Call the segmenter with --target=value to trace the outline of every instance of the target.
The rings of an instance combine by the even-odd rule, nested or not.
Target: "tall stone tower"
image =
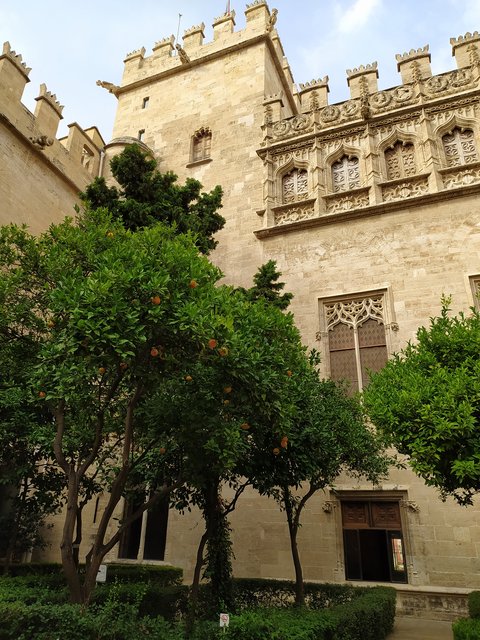
[[[265,113],[276,120],[294,115],[297,111],[297,105],[292,93],[293,81],[279,38],[273,27],[276,12],[271,13],[265,1],[258,0],[245,8],[246,24],[244,29],[235,31],[235,11],[228,12],[213,21],[213,41],[204,44],[204,24],[185,30],[182,45],[175,45],[173,36],[157,42],[151,55],[146,57],[144,48],[129,54],[126,58],[121,86],[111,89],[119,99],[112,140],[106,149],[106,160],[118,153],[125,144],[134,141],[144,143],[153,153],[162,171],[173,170],[182,182],[188,177],[198,179],[208,191],[219,183],[224,189],[224,208],[222,212],[227,221],[224,229],[218,236],[220,243],[213,259],[228,276],[230,267],[235,264],[236,284],[250,285],[252,274],[262,262],[261,247],[253,232],[259,227],[259,218],[256,213],[263,203],[262,162],[255,151],[261,144]]]

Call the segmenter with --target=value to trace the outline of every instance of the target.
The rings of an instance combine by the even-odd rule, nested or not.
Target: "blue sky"
[[[60,135],[65,133],[67,124],[75,121],[85,128],[96,123],[106,140],[110,140],[116,99],[95,84],[98,79],[120,83],[125,54],[144,45],[148,54],[156,41],[177,32],[179,12],[182,14],[180,32],[203,21],[206,25],[206,40],[211,39],[211,23],[227,8],[225,0],[88,0],[66,2],[62,0],[25,0],[15,3],[0,0],[0,41],[8,40],[32,70],[23,101],[33,112],[40,83],[44,82],[65,106]],[[277,27],[296,82],[302,83],[328,75],[330,79],[330,104],[348,98],[346,69],[379,61],[379,88],[387,88],[401,83],[396,68],[395,54],[430,44],[433,73],[440,73],[456,67],[451,54],[450,38],[480,29],[480,0],[270,0],[269,5],[279,9]],[[245,1],[231,0],[231,8],[236,11],[237,29],[244,26]]]

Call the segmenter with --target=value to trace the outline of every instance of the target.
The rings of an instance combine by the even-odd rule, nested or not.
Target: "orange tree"
[[[134,514],[115,529],[112,518],[131,476],[156,444],[158,437],[153,428],[148,431],[149,441],[144,438],[145,429],[137,417],[138,407],[185,363],[201,358],[210,335],[215,332],[218,319],[212,311],[219,292],[216,286],[220,273],[206,258],[200,255],[191,238],[177,235],[160,224],[132,233],[104,211],[86,213],[76,226],[70,219],[52,227],[38,238],[13,225],[0,228],[0,338],[9,344],[27,345],[28,353],[22,378],[22,386],[31,403],[36,403],[49,418],[36,426],[36,441],[53,443],[54,464],[62,471],[66,505],[61,544],[62,562],[73,602],[88,602],[99,566],[104,556],[118,541],[125,527],[163,495],[182,482],[181,469],[172,476],[159,478],[155,489]],[[86,570],[83,579],[79,573],[74,548],[78,518],[88,483],[94,479],[108,489],[108,501],[86,558]]]
[[[303,512],[309,500],[319,491],[333,485],[340,472],[375,482],[386,473],[391,460],[386,454],[382,440],[368,426],[358,399],[347,396],[344,389],[333,381],[320,379],[317,372],[318,356],[313,352],[308,359],[304,359],[292,373],[288,385],[284,390],[284,402],[288,402],[290,410],[289,422],[279,422],[276,430],[274,442],[268,440],[256,442],[251,461],[253,484],[260,493],[275,499],[286,516],[295,576],[296,605],[304,604],[304,590],[302,564],[297,544],[297,538]]]
[[[191,600],[196,601],[202,568],[206,562],[205,575],[210,581],[213,608],[232,607],[231,576],[231,549],[228,518],[245,486],[252,483],[261,461],[255,452],[261,449],[270,458],[281,430],[290,429],[294,413],[288,391],[294,370],[300,375],[308,364],[292,315],[283,313],[269,302],[251,300],[243,292],[222,286],[215,312],[218,322],[216,331],[210,338],[203,358],[179,368],[177,379],[162,387],[145,410],[147,424],[163,424],[164,434],[165,464],[174,467],[183,459],[185,485],[173,495],[173,504],[182,510],[194,504],[202,511],[206,527],[199,544]]]

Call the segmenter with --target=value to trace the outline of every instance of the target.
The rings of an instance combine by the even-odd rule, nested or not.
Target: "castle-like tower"
[[[213,41],[204,43],[204,24],[186,30],[181,45],[172,37],[157,42],[147,57],[143,48],[127,55],[121,85],[98,81],[119,101],[112,141],[103,148],[106,161],[100,166],[101,138],[72,124],[70,142],[53,140],[61,111],[55,97],[42,88],[37,115],[25,114],[25,124],[2,110],[0,123],[16,143],[18,163],[34,157],[36,170],[47,165],[51,179],[64,185],[56,198],[70,197],[85,178],[98,172],[109,178],[108,160],[130,142],[138,142],[158,160],[160,169],[199,179],[206,189],[223,185],[225,228],[218,234],[219,246],[212,257],[233,284],[248,286],[258,265],[275,258],[294,300],[291,307],[307,344],[322,351],[322,374],[349,381],[354,391],[368,383],[368,371],[382,368],[389,355],[414,337],[417,328],[439,312],[442,293],[452,295],[454,313],[477,304],[480,279],[480,35],[476,32],[450,40],[457,68],[433,77],[428,46],[397,55],[399,86],[379,90],[376,62],[347,71],[350,99],[340,104],[328,104],[328,76],[296,87],[275,28],[276,12],[258,0],[245,9],[246,27],[236,31],[234,11],[218,17],[213,23]],[[480,515],[478,505],[462,509],[449,500],[445,504],[411,472],[397,470],[379,487],[339,477],[336,487],[311,501],[298,536],[306,580],[378,582],[395,584],[403,613],[450,618],[465,610],[465,593],[480,586]],[[243,496],[232,518],[236,575],[288,578],[292,573],[286,521],[276,505],[251,493]],[[197,513],[181,516],[172,510],[159,529],[166,540],[155,556],[183,567],[188,579],[203,526]],[[28,70],[8,47],[0,58],[0,105],[6,101],[16,114]],[[109,558],[149,559],[144,544],[157,516],[146,513],[134,544],[125,544]],[[18,177],[12,167],[12,189],[21,191]],[[94,154],[81,167],[86,147]],[[41,220],[49,210],[31,212]],[[14,211],[25,210],[21,201]],[[101,496],[94,509],[101,509]]]
[[[69,125],[69,132],[67,138],[57,139],[56,134],[62,115],[63,107],[43,83],[40,87],[35,113],[31,112],[20,102],[31,71],[22,60],[22,56],[13,51],[9,43],[5,41],[0,60],[0,225],[10,222],[27,223],[34,234],[43,231],[52,221],[59,222],[66,216],[74,216],[74,205],[79,202],[78,194],[99,173],[102,150],[105,143],[96,127],[84,130],[75,122]]]

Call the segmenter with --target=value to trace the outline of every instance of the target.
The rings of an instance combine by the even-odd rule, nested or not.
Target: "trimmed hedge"
[[[108,565],[107,576],[107,582],[152,582],[164,586],[170,586],[182,584],[183,574],[183,570],[178,567],[163,565],[142,565],[113,563]],[[64,582],[63,571],[62,565],[58,563],[28,563],[24,564],[14,564],[9,567],[9,577],[26,577],[30,576],[36,580],[41,576],[50,578],[54,584],[56,577],[59,583]],[[84,568],[80,565],[81,571]]]
[[[480,636],[480,618],[469,618],[467,619],[461,619],[453,623],[452,627],[455,640],[479,640]]]
[[[262,606],[266,607],[285,608],[291,607],[295,599],[295,585],[293,581],[264,579],[242,579],[234,579],[234,599],[238,611]],[[329,583],[305,583],[305,602],[309,609],[323,609],[334,605],[346,603],[363,592],[367,588]]]
[[[0,630],[0,640],[57,640],[61,637],[70,640],[140,640],[147,637],[153,640],[184,640],[180,628],[175,628],[161,618],[141,618],[134,606],[111,603],[102,609],[84,610],[80,605],[34,605],[28,606],[22,603],[12,604],[0,604],[0,619],[2,623]]]
[[[337,605],[325,610],[292,607],[260,608],[243,612],[231,616],[228,630],[224,637],[235,640],[384,640],[393,629],[395,610],[396,590],[386,587],[362,588],[358,590],[354,587],[346,587],[346,591],[356,592],[348,603]],[[202,624],[194,636],[195,640],[209,640],[222,637],[218,632],[218,623]]]
[[[181,585],[183,577],[183,570],[177,567],[162,565],[149,565],[119,564],[116,563],[107,565],[107,583],[113,582],[130,583],[140,582],[145,583],[155,583],[156,585],[165,587]]]

